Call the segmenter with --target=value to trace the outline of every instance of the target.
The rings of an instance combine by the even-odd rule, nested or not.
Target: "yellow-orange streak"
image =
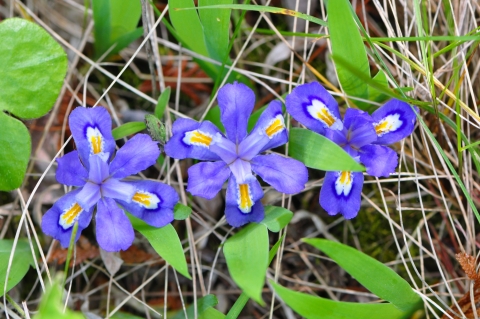
[[[101,151],[101,147],[102,137],[100,136],[92,136],[91,138],[91,142],[93,149],[93,153],[96,154],[100,153]]]
[[[284,126],[281,120],[279,119],[275,119],[274,121],[265,131],[268,137],[272,137],[274,134],[278,132],[284,128]]]
[[[64,213],[61,218],[64,220],[67,225],[71,225],[72,224],[74,220],[82,210],[82,208],[77,204],[79,203],[75,203],[74,206]]]
[[[150,201],[151,197],[150,195],[137,192],[137,194],[136,192],[132,198],[132,200],[136,202],[141,203],[148,207],[148,205],[149,207],[151,202]]]
[[[388,121],[383,121],[375,126],[375,128],[377,135],[383,133],[390,131],[390,130],[392,126]]]
[[[203,144],[207,146],[209,146],[212,140],[212,138],[208,136],[197,131],[194,131],[190,140],[191,143],[198,143]]]
[[[335,119],[331,116],[326,108],[322,108],[317,114],[318,117],[326,123],[329,127],[333,125],[335,123]]]
[[[243,209],[249,209],[252,207],[252,203],[251,199],[249,195],[248,186],[248,184],[239,184],[240,198],[240,208]]]
[[[351,172],[349,171],[342,171],[340,178],[340,183],[344,185],[349,184],[347,185],[351,184]]]

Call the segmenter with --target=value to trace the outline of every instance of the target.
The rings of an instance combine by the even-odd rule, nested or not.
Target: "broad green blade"
[[[190,49],[200,54],[208,57],[209,53],[206,46],[204,35],[203,27],[201,23],[193,0],[168,0],[170,19],[174,28],[182,43]],[[188,8],[192,10],[179,10],[177,9]]]
[[[227,9],[212,9],[208,10],[199,10],[200,19],[204,31],[207,49],[209,53],[209,56],[218,61],[224,61],[228,56],[229,34],[230,18],[231,10]],[[234,0],[199,0],[198,3],[199,9],[214,4],[232,4]]]
[[[187,278],[191,279],[188,269],[182,245],[175,228],[170,224],[160,228],[152,227],[141,220],[129,214],[127,214],[135,230],[139,231],[145,237],[160,256],[179,272]]]
[[[309,130],[297,128],[290,129],[289,144],[289,155],[294,158],[302,162],[308,167],[326,171],[365,171],[365,168],[357,162],[339,146],[325,137]]]
[[[323,239],[303,239],[304,242],[309,244],[322,251],[357,280],[361,284],[370,291],[382,299],[390,302],[403,311],[408,312],[412,312],[422,307],[422,299],[416,294],[408,283],[390,268],[369,256],[353,248],[343,244]]]
[[[232,278],[243,291],[251,298],[260,304],[264,304],[261,295],[262,289],[265,283],[266,272],[268,265],[269,246],[268,231],[264,225],[258,224],[250,224],[228,239],[225,243],[223,249],[229,271]]]
[[[275,291],[287,305],[304,318],[309,319],[398,319],[405,319],[410,318],[409,313],[402,312],[393,305],[388,303],[378,304],[372,304],[345,302],[339,302],[290,290],[278,284],[271,282]]]
[[[334,1],[328,1],[327,7],[328,17],[328,26],[333,56],[339,80],[343,89],[347,95],[367,99],[368,97],[368,87],[366,83],[352,73],[346,68],[335,60],[335,55],[348,61],[361,73],[370,79],[370,69],[365,47],[354,19],[353,16],[354,13],[348,0],[336,0]],[[364,110],[368,105],[355,101],[354,103]]]

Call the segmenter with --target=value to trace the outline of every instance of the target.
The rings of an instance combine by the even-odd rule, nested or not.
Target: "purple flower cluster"
[[[223,86],[218,93],[218,102],[221,113],[221,120],[226,130],[226,136],[212,122],[206,121],[201,123],[188,119],[178,119],[173,126],[173,136],[165,146],[165,153],[171,157],[179,159],[190,158],[207,161],[196,164],[188,169],[188,190],[191,194],[208,199],[213,198],[221,189],[226,180],[228,181],[225,212],[227,221],[230,225],[238,227],[249,222],[261,222],[264,217],[264,209],[260,200],[263,196],[263,190],[253,172],[259,176],[278,191],[289,194],[300,192],[309,178],[306,168],[301,162],[275,154],[259,155],[261,153],[284,144],[289,140],[282,112],[281,102],[273,101],[261,115],[252,131],[248,135],[247,130],[248,120],[254,106],[255,98],[254,93],[244,84],[236,83]]]
[[[386,146],[401,140],[411,134],[415,126],[416,116],[412,108],[407,103],[394,99],[389,101],[370,115],[365,112],[355,109],[347,109],[343,121],[341,120],[337,102],[317,81],[298,86],[286,98],[286,108],[293,118],[311,130],[328,138],[340,146],[351,156],[366,167],[367,174],[378,177],[386,177],[395,171],[398,163],[398,157],[395,151]],[[348,220],[355,217],[360,209],[361,195],[364,179],[362,172],[338,171],[326,172],[323,185],[320,193],[320,204],[331,216],[341,212]]]
[[[42,231],[58,240],[63,247],[68,247],[74,224],[78,221],[78,230],[75,240],[79,238],[81,231],[88,226],[92,218],[94,208],[97,208],[95,217],[97,242],[106,251],[126,250],[134,241],[134,230],[123,209],[152,226],[161,227],[173,221],[173,209],[178,200],[178,195],[172,187],[157,181],[131,181],[123,180],[128,176],[136,174],[154,164],[160,154],[157,144],[147,134],[137,134],[115,153],[115,142],[112,136],[112,122],[107,110],[101,107],[91,108],[78,107],[69,116],[70,129],[78,149],[65,155],[57,160],[58,166],[56,178],[59,183],[78,188],[61,197],[46,213],[42,220]]]

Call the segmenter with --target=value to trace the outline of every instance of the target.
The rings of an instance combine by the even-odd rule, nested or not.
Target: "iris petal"
[[[107,163],[103,160],[101,155],[92,155],[89,159],[90,167],[88,180],[93,183],[98,184],[100,184],[109,177],[109,167]]]
[[[151,226],[158,227],[162,227],[173,221],[174,217],[174,207],[179,199],[177,192],[170,186],[156,181],[145,180],[147,181],[137,181],[125,182],[135,188],[135,193],[129,201],[117,200],[118,203],[122,206],[130,213],[136,217],[141,219]]]
[[[415,113],[409,104],[400,100],[392,99],[371,114],[374,121],[374,128],[376,129],[378,136],[377,140],[374,144],[388,145],[397,142],[411,134],[414,130],[416,119]]]
[[[304,164],[296,160],[289,158],[287,158],[274,154],[262,155],[257,156],[251,161],[253,170],[257,174],[266,182],[271,185],[277,190],[284,193],[291,194],[297,193],[304,189],[305,184],[308,180],[308,172]]]
[[[116,179],[111,178],[102,183],[101,188],[102,196],[124,201],[129,202],[135,193],[135,187],[126,182],[120,181]]]
[[[252,175],[252,168],[250,162],[241,159],[237,159],[231,164],[229,166],[232,173],[235,177],[238,183],[242,184],[252,180],[256,178]]]
[[[75,241],[77,241],[83,229],[87,227],[91,221],[93,208],[86,210],[77,210],[75,205],[78,204],[75,198],[79,191],[78,189],[68,193],[59,199],[45,214],[42,219],[41,228],[44,233],[58,240],[64,249],[69,246],[69,245],[74,223],[78,220],[78,228]],[[67,212],[69,216],[65,216]],[[64,218],[62,219],[62,214]]]
[[[56,173],[56,178],[59,183],[70,186],[83,186],[88,178],[88,173],[87,171],[80,161],[78,152],[76,150],[66,154],[62,157],[57,159],[58,167]]]
[[[359,148],[365,145],[373,143],[377,140],[377,135],[373,126],[373,120],[369,114],[367,113],[356,109],[348,108],[345,114],[344,121],[344,133],[346,130],[347,137],[349,144],[358,149]]]
[[[386,146],[380,145],[366,145],[360,149],[360,162],[365,165],[367,173],[372,176],[381,177],[387,177],[394,172],[398,164],[398,156],[395,151]]]
[[[318,133],[323,135],[326,128],[337,130],[341,130],[343,125],[340,119],[340,115],[337,102],[335,100],[327,91],[324,87],[317,82],[309,83],[297,86],[286,98],[286,106],[288,113],[292,115],[293,118],[310,129]]]
[[[122,209],[118,207],[115,201],[109,198],[104,198],[98,203],[97,210],[95,219],[96,223],[96,237],[100,247],[106,251],[115,252],[128,249],[131,245],[134,239],[134,230],[128,218]]]
[[[169,141],[165,144],[165,153],[170,157],[179,159],[192,158],[202,160],[220,160],[219,156],[212,152],[206,144],[209,138],[213,138],[217,133],[221,134],[220,130],[214,125],[211,122],[207,121],[200,123],[190,119],[177,119],[173,125],[172,131],[173,135]],[[195,131],[199,133],[202,140],[204,140],[203,144],[190,141]]]
[[[210,146],[210,150],[219,156],[225,163],[229,164],[233,162],[237,158],[236,149],[236,145],[228,139],[224,137],[218,132],[213,138]]]
[[[320,193],[320,205],[326,210],[329,215],[335,215],[340,213],[347,219],[353,218],[357,215],[360,208],[361,200],[361,195],[364,179],[363,174],[359,172],[326,172],[323,184]]]
[[[256,154],[252,151],[248,152],[248,157],[250,160],[254,156],[265,151],[266,150],[280,146],[288,142],[288,132],[285,126],[284,119],[282,113],[282,103],[276,100],[271,102],[265,110],[260,116],[250,135],[244,140],[240,146],[244,143],[246,143],[246,140],[254,136],[259,140],[254,142],[260,144],[254,148]],[[245,151],[240,151],[241,155]],[[242,158],[246,158],[243,155]],[[259,149],[259,151],[255,150]]]
[[[89,108],[81,107],[76,107],[69,116],[69,125],[82,161],[86,168],[89,169],[89,164],[88,159],[90,155],[97,154],[106,154],[108,158],[111,155],[115,148],[115,142],[112,135],[111,130],[112,123],[111,118],[107,110],[102,107]]]
[[[208,199],[212,199],[221,189],[224,183],[230,175],[231,172],[227,164],[222,161],[215,162],[202,162],[191,166],[188,170],[188,184],[187,191],[193,195],[202,197]]]
[[[229,181],[226,196],[226,206],[225,211],[227,222],[234,227],[239,227],[249,222],[259,222],[263,220],[264,216],[264,208],[260,200],[263,196],[263,191],[259,183],[256,179],[242,185],[237,183],[233,175]]]
[[[112,161],[110,165],[110,175],[114,178],[120,179],[137,173],[148,168],[155,163],[160,153],[157,142],[153,141],[149,135],[145,134],[136,134],[134,137],[127,141],[125,145],[117,151],[115,158]]]
[[[100,200],[101,196],[101,190],[100,185],[89,182],[87,182],[76,196],[76,200],[81,207],[86,210],[90,209],[92,207]]]
[[[219,90],[217,99],[221,113],[221,120],[226,130],[227,137],[234,143],[238,145],[245,137],[247,134],[247,126],[249,117],[253,109],[255,101],[255,96],[253,91],[244,84],[235,82],[234,84],[226,84]]]

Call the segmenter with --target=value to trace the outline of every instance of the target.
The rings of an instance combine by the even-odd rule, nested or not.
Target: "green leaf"
[[[382,102],[389,98],[387,95],[383,94],[383,92],[375,88],[376,87],[369,86],[368,89],[368,99],[372,101]],[[388,90],[389,88],[387,77],[385,73],[381,70],[379,70],[372,80],[376,82],[379,85],[384,87],[385,89],[383,90]],[[369,110],[374,109],[376,108],[374,107],[370,107]]]
[[[262,289],[264,285],[268,261],[269,247],[268,230],[264,225],[258,224],[250,224],[228,239],[225,243],[223,249],[229,271],[232,278],[243,291],[251,298],[260,304],[264,304],[261,295]]]
[[[117,127],[112,130],[112,134],[114,139],[117,140],[128,136],[142,131],[142,130],[146,129],[146,126],[144,122],[134,122],[136,121],[132,122],[125,123]]]
[[[115,47],[109,52],[109,56],[117,53],[143,34],[143,29],[137,27],[141,14],[141,1],[109,0],[94,0],[92,5],[94,22],[95,54],[97,58],[104,54],[115,43]]]
[[[226,316],[222,313],[214,308],[207,308],[199,317],[199,319],[224,319]]]
[[[61,276],[58,276],[50,287],[48,287],[45,293],[42,298],[39,306],[39,310],[33,318],[34,319],[53,319],[51,318],[60,319],[84,319],[83,314],[66,309],[65,313],[63,310],[64,306],[62,300],[62,296],[63,290],[61,287],[61,283],[62,281]]]
[[[216,5],[206,6],[197,9],[207,10],[216,9],[223,9],[246,10],[251,11],[266,12],[291,16],[306,20],[319,25],[327,26],[326,22],[313,16],[309,15],[289,9],[269,6],[253,5],[231,4],[225,5],[219,4],[221,5]],[[178,11],[183,11],[183,10],[187,11],[188,9],[182,9]]]
[[[0,38],[2,42],[0,49],[0,60],[2,64],[0,71],[0,110],[8,111],[18,117],[26,119],[36,118],[45,115],[53,106],[62,87],[67,68],[67,61],[66,54],[57,42],[43,29],[36,24],[23,19],[14,18],[4,20],[0,25]]]
[[[174,216],[175,220],[184,220],[188,218],[191,215],[192,211],[191,207],[184,205],[180,203],[177,203],[174,208]]]
[[[168,0],[170,19],[174,27],[176,32],[182,43],[195,52],[208,57],[209,53],[206,46],[203,28],[196,10],[193,0]],[[180,8],[189,8],[193,10],[176,10]]]
[[[290,129],[289,144],[289,155],[294,158],[301,161],[308,167],[326,171],[365,171],[365,168],[357,162],[339,146],[325,137],[309,130],[297,128]]]
[[[210,10],[199,10],[200,19],[203,29],[204,34],[209,36],[205,37],[207,49],[209,53],[209,56],[219,61],[223,61],[228,55],[229,35],[230,18],[231,10],[226,9],[212,9]],[[199,0],[198,3],[199,9],[214,4],[232,4],[233,0]]]
[[[182,245],[175,228],[170,224],[160,228],[152,227],[141,220],[129,214],[127,214],[135,230],[139,231],[149,242],[157,253],[166,261],[179,272],[187,278],[191,279],[188,269]]]
[[[354,13],[348,0],[337,0],[333,1],[328,1],[327,7],[328,17],[328,25],[332,50],[332,54],[335,64],[339,80],[344,91],[351,96],[368,99],[368,85],[335,59],[336,56],[348,61],[361,73],[370,79],[370,69],[365,47],[357,26],[353,17]],[[369,105],[355,100],[355,104],[363,110]]]
[[[0,190],[7,191],[15,189],[21,186],[25,174],[31,151],[31,141],[29,133],[26,127],[18,120],[9,116],[2,112],[0,112],[0,127],[2,127],[3,132],[8,132],[8,134],[0,134]]]
[[[386,303],[380,304],[369,304],[363,303],[341,302],[335,301],[290,290],[271,281],[275,291],[288,306],[303,317],[307,319],[349,319],[353,318],[358,319],[406,319],[410,317],[408,313],[403,312],[391,304]]]
[[[205,313],[208,309],[213,307],[217,305],[218,301],[215,295],[211,294],[209,294],[197,300],[197,313],[199,316]],[[195,309],[194,304],[192,304],[186,308],[187,316],[187,318],[194,318],[195,316]],[[182,308],[174,317],[173,315],[172,319],[185,319],[185,313]],[[209,318],[210,319],[210,317],[206,317],[204,318]]]
[[[0,241],[0,297],[2,296],[11,289],[18,284],[28,271],[31,264],[33,267],[34,262],[29,244],[25,241],[18,241],[15,250],[13,261],[10,269],[6,291],[4,291],[6,275],[11,252],[13,248],[13,240],[4,239]]]
[[[373,258],[353,248],[343,244],[323,239],[303,239],[304,242],[313,246],[322,251],[352,276],[367,289],[382,299],[390,302],[403,311],[410,312],[415,310],[422,306],[422,299],[415,293],[407,282],[391,269]]]
[[[154,111],[154,115],[159,119],[162,119],[164,113],[169,101],[171,93],[171,88],[167,87],[161,94],[159,98],[156,106]]]
[[[278,232],[288,224],[293,217],[293,213],[289,210],[282,207],[272,206],[265,206],[265,217],[261,224],[264,224],[270,231],[274,232]]]
[[[144,317],[141,317],[127,313],[123,312],[117,312],[109,318],[114,319],[144,319]]]

